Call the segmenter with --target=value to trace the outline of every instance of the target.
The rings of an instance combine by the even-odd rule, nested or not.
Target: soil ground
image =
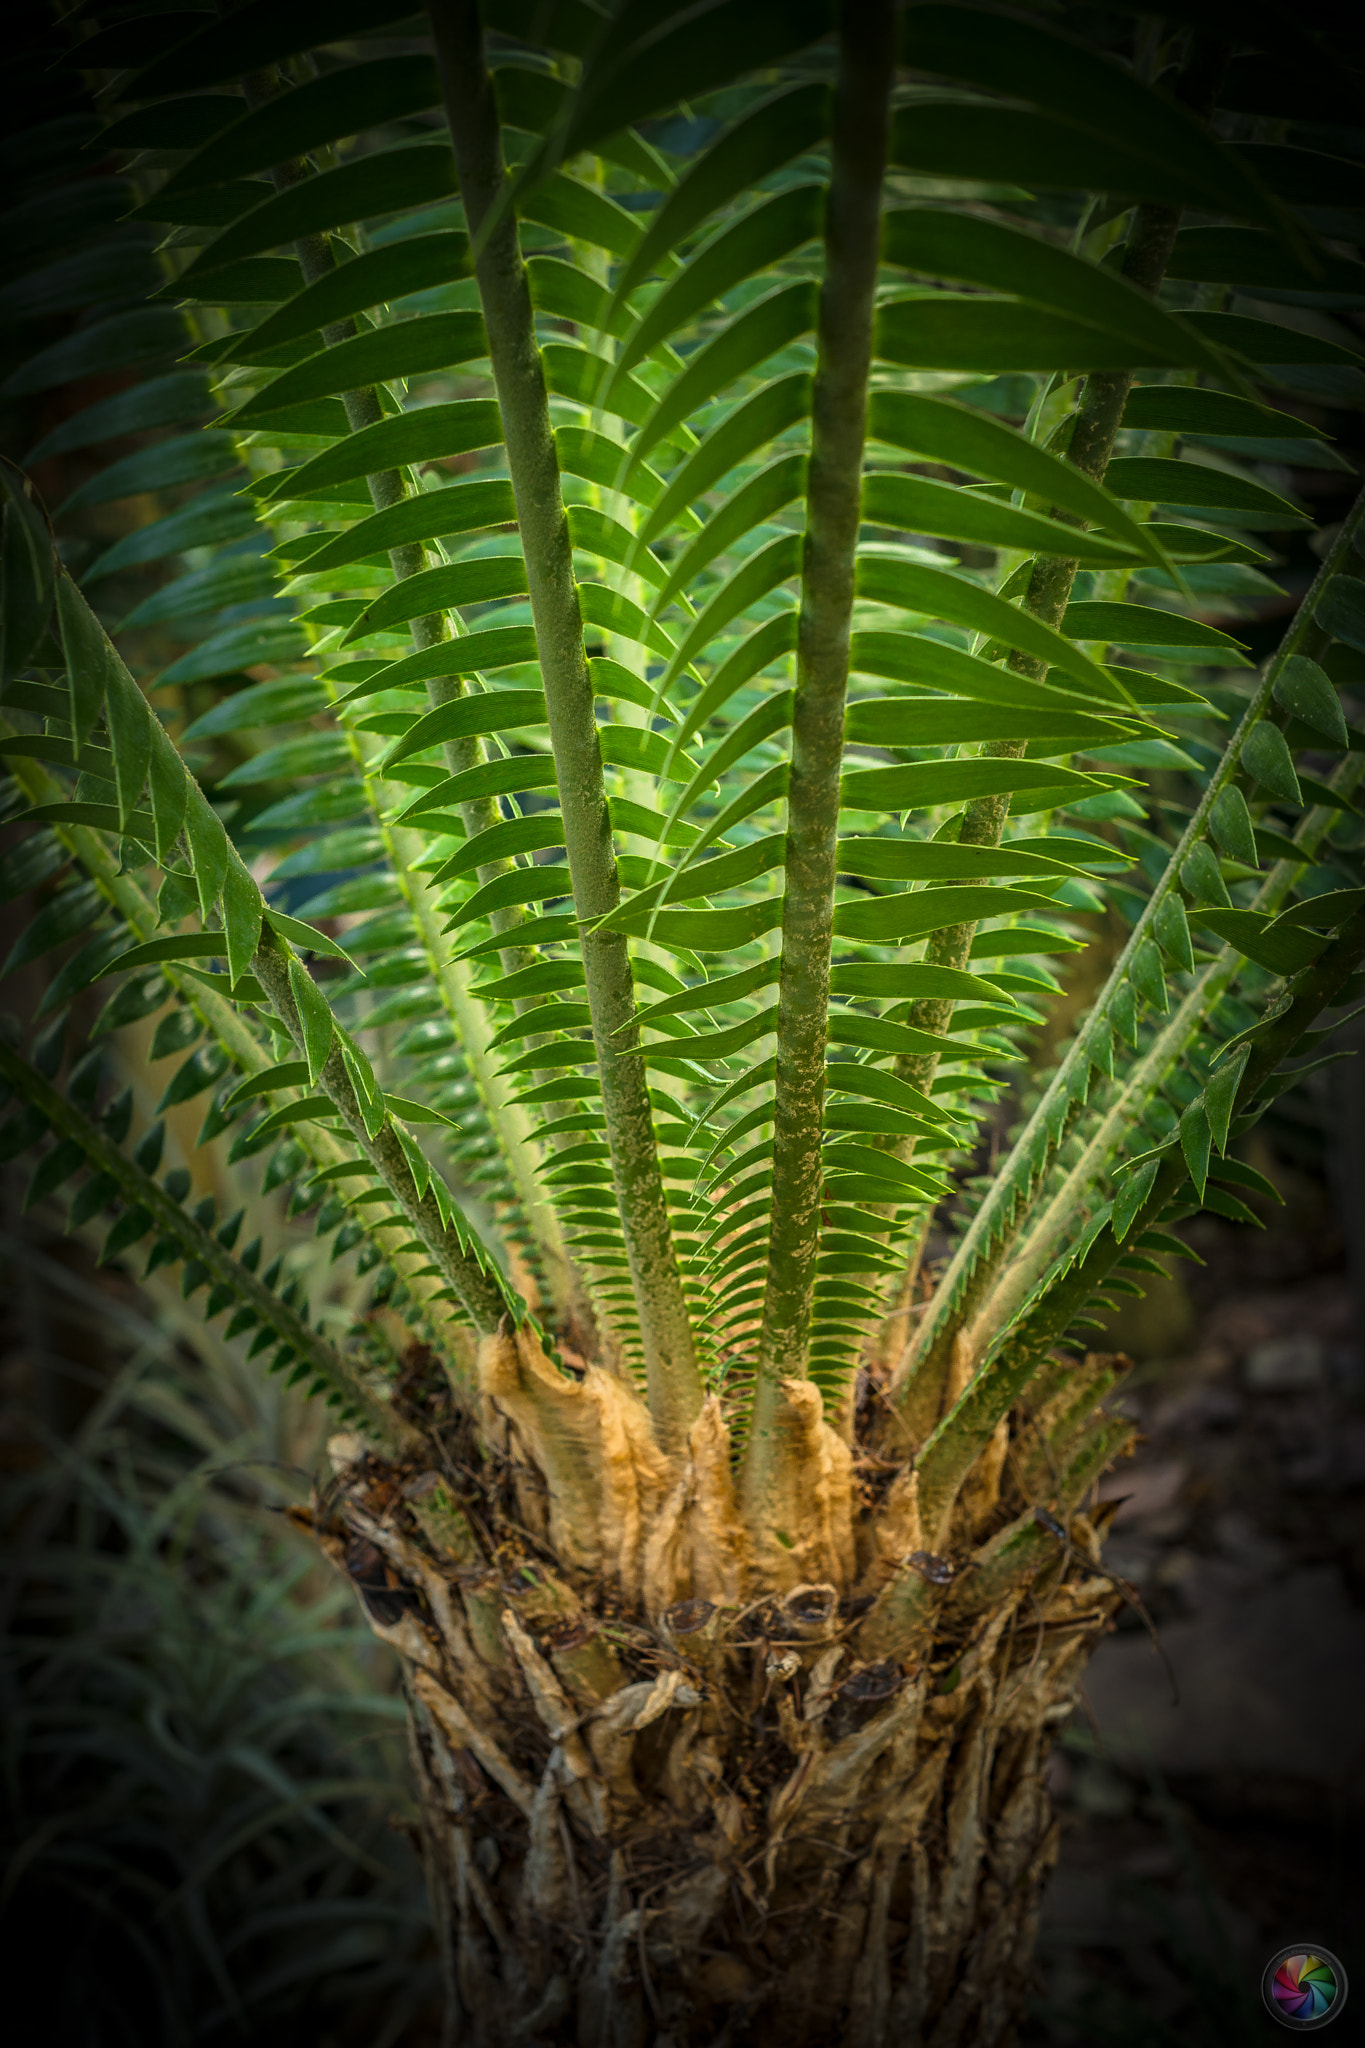
[[[1114,1336],[1138,1361],[1121,1399],[1142,1430],[1137,1455],[1106,1480],[1103,1491],[1121,1499],[1106,1557],[1135,1596],[1090,1666],[1084,1702],[1052,1760],[1053,1789],[1063,1821],[1061,1859],[1048,1896],[1040,1949],[1039,2000],[1025,2037],[1031,2048],[1214,2048],[1283,2037],[1260,2006],[1259,1977],[1272,1952],[1290,1941],[1331,1948],[1356,1978],[1351,2007],[1325,2030],[1334,2048],[1365,2041],[1365,1418],[1365,1321],[1353,1276],[1362,1221],[1337,1171],[1361,1084],[1326,1095],[1326,1169],[1297,1143],[1258,1141],[1256,1161],[1287,1197],[1262,1234],[1201,1217],[1181,1233],[1207,1263],[1179,1265],[1169,1282],[1116,1321]]]

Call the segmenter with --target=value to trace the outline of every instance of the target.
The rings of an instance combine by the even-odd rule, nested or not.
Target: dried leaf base
[[[797,2048],[988,2048],[1011,2039],[1029,1980],[1038,1898],[1056,1849],[1043,1772],[1055,1728],[1071,1711],[1089,1650],[1117,1604],[1089,1521],[1074,1515],[1066,1542],[1050,1514],[1009,1517],[998,1447],[963,1490],[951,1551],[986,1524],[969,1569],[901,1548],[916,1530],[914,1481],[902,1473],[869,1513],[851,1486],[826,1559],[843,1574],[765,1589],[730,1489],[728,1436],[712,1403],[674,1468],[634,1429],[635,1396],[604,1372],[570,1382],[508,1338],[484,1344],[482,1427],[441,1443],[445,1472],[387,1465],[345,1438],[333,1442],[337,1477],[312,1518],[320,1542],[358,1583],[372,1627],[403,1659],[431,1888],[446,1952],[453,2032],[463,2048],[543,2043],[543,2048],[713,2048],[743,2041]],[[878,1587],[909,1581],[922,1595],[917,1634],[877,1658]]]

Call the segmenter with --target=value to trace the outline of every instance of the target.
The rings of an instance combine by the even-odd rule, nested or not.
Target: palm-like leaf
[[[220,1080],[213,1131],[350,1192],[353,1225],[406,1260],[410,1313],[466,1385],[457,1323],[491,1341],[504,1321],[640,1379],[666,1460],[700,1441],[709,1394],[743,1443],[745,1535],[765,1588],[829,1577],[850,1593],[855,1516],[846,1493],[827,1541],[802,1530],[804,1489],[846,1475],[861,1360],[881,1399],[864,1441],[896,1458],[931,1551],[981,1539],[981,1586],[1016,1587],[1037,1566],[1042,1525],[1006,1522],[1047,1494],[1068,1513],[1114,1450],[1115,1430],[1084,1373],[1021,1422],[1018,1402],[1105,1277],[1134,1282],[1193,1200],[1232,1215],[1230,1136],[1282,1083],[1274,1068],[1350,984],[1363,946],[1354,793],[1360,766],[1340,692],[1359,687],[1358,512],[1329,547],[1312,589],[1259,678],[1255,605],[1280,602],[1271,538],[1312,529],[1308,505],[1256,464],[1333,471],[1332,409],[1358,392],[1360,266],[1318,238],[1359,169],[1294,144],[1226,140],[1267,83],[1195,36],[1174,97],[1064,28],[969,6],[432,9],[434,57],[379,1],[325,27],[248,9],[253,67],[281,65],[276,89],[233,95],[239,60],[216,23],[169,43],[122,85],[106,148],[160,152],[138,168],[135,218],[167,229],[162,297],[185,306],[110,313],[25,366],[16,391],[74,375],[97,343],[147,380],[48,435],[36,454],[147,425],[184,430],[103,469],[63,514],[115,495],[209,480],[85,567],[85,590],[183,558],[171,580],[128,605],[130,647],[168,626],[190,644],[150,680],[210,803],[12,486],[5,547],[28,597],[11,634],[7,751],[43,835],[15,855],[16,882],[73,856],[96,881],[64,886],[22,960],[107,920],[63,970],[65,1002],[85,978],[157,969],[245,1076]],[[1131,928],[1100,993],[982,1194],[963,1169],[1100,911]],[[570,1381],[496,1381],[573,1514],[596,1527],[567,1421]],[[898,1563],[860,1637],[867,1658],[904,1655],[932,1624],[942,1581]],[[920,1261],[931,1216],[948,1194],[965,1229],[921,1312]],[[333,38],[316,76],[288,67],[319,33]],[[132,869],[160,863],[160,922]],[[1029,1437],[1003,1482],[1002,1430]]]
[[[668,105],[654,42],[630,56],[611,33],[591,57],[577,101],[509,48],[494,82],[512,160],[537,138],[514,205],[547,250],[529,262],[625,895],[588,928],[634,934],[635,968],[664,998],[646,1011],[640,1059],[673,1093],[654,1088],[655,1108],[705,1149],[708,1211],[729,1189],[740,1217],[764,1186],[765,1108],[780,1084],[769,1052],[782,1007],[764,998],[781,919],[787,733],[801,693],[781,689],[812,591],[812,345],[836,96],[820,80],[820,17],[754,30],[818,77],[757,80],[729,127],[680,177],[630,131],[606,151],[617,198],[556,168],[575,147],[596,77],[614,77],[612,105]],[[420,116],[440,96],[436,72],[420,52],[362,62],[226,119],[139,210],[164,219],[211,220],[178,291],[231,310],[240,292],[283,301],[198,352],[217,363],[281,566],[302,565],[293,606],[324,657],[319,696],[258,686],[260,720],[339,702],[337,734],[272,739],[227,777],[226,788],[262,786],[300,772],[348,777],[284,804],[280,826],[361,819],[397,872],[322,891],[317,914],[382,913],[361,946],[425,938],[436,998],[491,1101],[523,1209],[568,1287],[561,1228],[524,1173],[527,1120],[506,1097],[544,1072],[560,1075],[544,1126],[596,1097],[593,1054],[613,1060],[623,1028],[586,1040],[584,1004],[541,1005],[524,1023],[495,1008],[484,1033],[468,970],[448,957],[441,924],[475,960],[514,950],[509,920],[553,950],[541,971],[564,987],[578,940],[546,909],[571,877],[555,870],[554,767],[545,755],[545,701],[521,681],[537,654],[519,549],[495,534],[512,513],[496,405],[478,357],[486,345],[442,143],[343,162],[273,195],[258,175],[355,122]],[[1202,463],[1124,456],[1109,479],[1117,494],[951,392],[990,368],[1098,370],[1155,360],[1179,372],[1186,433],[1202,416],[1190,372],[1236,383],[1238,370],[1208,333],[1233,317],[1161,310],[1133,284],[1019,224],[916,202],[913,176],[932,147],[932,102],[912,100],[889,125],[890,178],[877,282],[877,361],[924,365],[909,389],[894,368],[873,370],[853,630],[834,930],[852,948],[831,999],[832,1080],[840,1067],[928,1060],[960,1112],[982,1055],[997,1062],[1014,994],[979,974],[954,985],[987,1008],[952,1044],[886,1007],[927,981],[848,974],[856,960],[892,967],[905,944],[957,926],[1094,902],[1096,889],[1061,844],[953,852],[932,835],[949,806],[1013,799],[1012,811],[1123,810],[1107,755],[1123,767],[1176,763],[1169,738],[1145,737],[1168,705],[1188,703],[1173,683],[1105,668],[1087,651],[1106,631],[1131,645],[1214,646],[1206,628],[1071,606],[1060,631],[941,552],[1071,554],[1122,578],[1145,560],[1153,571],[1254,552],[1206,526],[1137,519],[1123,500],[1156,495],[1234,517],[1296,515],[1251,480]],[[1155,200],[1218,205],[1256,228],[1186,231],[1172,257],[1174,271],[1281,284],[1314,267],[1301,228],[1180,108],[1155,112],[1126,74],[1077,46],[1016,23],[1009,75],[1033,80],[1040,151],[1068,122],[1064,184],[1098,183],[1108,166],[1098,124],[1077,121],[1077,88],[1090,104],[1142,104]],[[893,1164],[899,1107],[857,1120],[870,1143],[835,1139],[817,1202],[840,1210],[814,1332],[794,1333],[836,1396],[878,1291],[867,1283],[944,1185],[929,1163],[951,1138],[914,1141],[920,1165]],[[980,90],[1003,76],[999,27],[978,37],[970,9],[916,9],[904,54],[922,72]],[[270,599],[256,557],[196,571],[131,613],[132,626]],[[606,1153],[552,1160],[556,1204],[604,1273],[621,1254],[605,1207]],[[698,1303],[745,1294],[732,1231],[675,1194]],[[265,615],[228,629],[164,672],[168,686],[304,648]],[[384,388],[467,360],[459,397],[399,410]],[[354,219],[358,192],[383,205],[369,248],[337,265],[317,237]],[[758,948],[747,985],[677,999],[713,956]],[[161,443],[101,488],[177,480],[178,442]],[[161,95],[231,57],[167,51],[149,85]],[[171,133],[174,99],[124,117],[110,137],[126,146]],[[422,945],[385,960],[380,982],[421,987]],[[989,487],[956,490],[908,470],[917,455]],[[309,281],[266,251],[312,235]],[[472,458],[477,473],[453,483],[406,466]],[[1274,438],[1266,406],[1208,393],[1209,417],[1238,405]],[[726,1315],[727,1372],[758,1339]],[[325,407],[346,393],[353,429],[339,441]],[[1027,687],[995,665],[1003,648],[1033,666]],[[956,763],[960,747],[985,744],[994,769]],[[1049,787],[1040,762],[1085,750]],[[385,549],[410,574],[411,596],[380,567]],[[500,1079],[488,1055],[529,1036]],[[407,626],[418,652],[386,656],[393,631]],[[229,700],[236,731],[249,733],[250,697]],[[589,32],[566,16],[551,33],[576,44]],[[1339,344],[1299,344],[1314,359],[1345,359]],[[419,794],[396,808],[384,789],[406,779]],[[419,997],[380,1006],[421,1023]],[[655,183],[657,227],[633,195]],[[357,517],[356,491],[387,501]]]

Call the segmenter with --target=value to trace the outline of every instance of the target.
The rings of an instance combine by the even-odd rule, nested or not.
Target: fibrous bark
[[[852,1466],[818,1561],[823,1576],[778,1591],[748,1544],[732,1487],[729,1430],[712,1399],[673,1459],[658,1453],[630,1386],[592,1367],[579,1382],[554,1372],[529,1336],[502,1331],[481,1345],[482,1410],[429,1433],[430,1464],[383,1462],[354,1439],[333,1439],[334,1481],[313,1506],[321,1544],[356,1582],[371,1625],[401,1656],[412,1713],[430,1871],[457,2000],[456,2038],[477,2048],[523,2043],[685,2048],[777,2039],[795,2048],[968,2047],[1010,2039],[1027,1985],[1038,1898],[1057,1843],[1041,1769],[1055,1730],[1071,1710],[1089,1649],[1117,1604],[1092,1522],[1076,1505],[1127,1437],[1052,1399],[1048,1368],[998,1423],[970,1484],[940,1516],[942,1553],[923,1551],[916,1475]]]

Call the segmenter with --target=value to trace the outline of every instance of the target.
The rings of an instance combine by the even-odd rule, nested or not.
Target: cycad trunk
[[[1004,1529],[1000,1593],[986,1563],[954,1582],[941,1557],[918,1553],[927,1614],[905,1656],[876,1659],[861,1623],[889,1566],[887,1500],[878,1544],[863,1500],[829,1516],[831,1578],[766,1598],[751,1580],[731,1493],[727,1434],[712,1401],[672,1469],[647,1448],[634,1396],[593,1369],[558,1416],[560,1448],[574,1442],[600,1476],[598,1529],[571,1561],[557,1555],[547,1510],[543,1380],[522,1339],[484,1344],[485,1446],[467,1424],[432,1445],[432,1470],[380,1462],[348,1437],[333,1440],[336,1485],[315,1504],[318,1537],[358,1585],[372,1626],[403,1658],[432,1891],[447,1959],[454,2039],[471,2044],[690,2044],[777,2040],[796,2048],[995,2044],[1011,2038],[1028,1985],[1039,1897],[1056,1852],[1044,1770],[1053,1734],[1072,1709],[1088,1653],[1117,1603],[1088,1520],[1074,1517],[1068,1547],[986,1480],[960,1508],[955,1537]],[[914,1539],[913,1489],[895,1515],[895,1540]],[[1012,1459],[991,1459],[997,1473],[1027,1462],[1021,1416]],[[1032,1578],[1019,1573],[1020,1545],[1034,1556]]]
[[[102,1256],[181,1260],[184,1286],[359,1427],[308,1519],[405,1663],[454,2037],[470,2043],[996,2044],[1016,2025],[1051,1842],[1045,1752],[1116,1598],[1084,1499],[1131,1432],[1102,1408],[1114,1362],[1052,1354],[1181,1247],[1165,1227],[1202,1207],[1252,1222],[1238,1189],[1274,1192],[1231,1148],[1325,1039],[1318,1018],[1365,991],[1359,767],[1361,499],[1258,681],[1237,638],[1193,615],[1277,603],[1270,538],[1308,525],[1279,467],[1314,459],[1315,415],[1354,387],[1360,275],[1293,213],[1339,200],[1340,166],[1312,149],[1224,143],[1199,121],[1223,57],[1182,28],[1077,40],[1084,11],[802,0],[597,5],[431,0],[434,56],[377,0],[347,7],[303,83],[297,8],[119,21],[71,52],[131,105],[100,148],[138,150],[138,218],[170,229],[154,288],[206,309],[187,412],[148,385],[119,425],[229,413],[210,443],[179,435],[96,477],[94,506],[241,460],[250,487],[188,505],[87,564],[85,586],[224,521],[220,553],[127,613],[127,628],[230,611],[150,688],[227,690],[214,706],[149,696],[116,654],[26,482],[4,470],[0,749],[30,805],[0,893],[41,892],[4,974],[82,940],[50,982],[27,1058],[0,1033],[1,1159],[43,1143],[26,1202],[48,1201],[79,1171],[72,1229],[119,1205]],[[270,1264],[162,1152],[167,1132],[106,1085],[97,1039],[164,1006],[151,1057],[187,1052],[162,1107],[217,1089],[199,1141],[265,1173],[357,1266],[316,1318],[300,1291],[314,1266],[272,1211]],[[965,1196],[994,1101],[1076,925],[1106,900],[1133,932],[922,1307],[916,1255],[938,1203]],[[5,391],[43,391],[145,339],[144,313],[111,312],[34,356]],[[109,286],[106,246],[15,287],[34,308]],[[230,624],[242,588],[303,605],[294,638]],[[1262,69],[1232,51],[1227,118],[1275,121]],[[76,1000],[113,972],[129,978],[67,1058]],[[34,237],[80,212],[64,184],[16,224]],[[236,551],[249,501],[276,539],[259,562]],[[285,645],[321,666],[238,688]],[[992,413],[1022,378],[1033,395],[1022,432]],[[114,437],[104,400],[57,430]],[[1312,333],[1266,316],[1310,293]],[[246,112],[217,94],[251,53]],[[444,97],[451,147],[421,126]],[[1308,39],[1331,76],[1351,57]],[[1276,490],[1245,472],[1269,448]]]

